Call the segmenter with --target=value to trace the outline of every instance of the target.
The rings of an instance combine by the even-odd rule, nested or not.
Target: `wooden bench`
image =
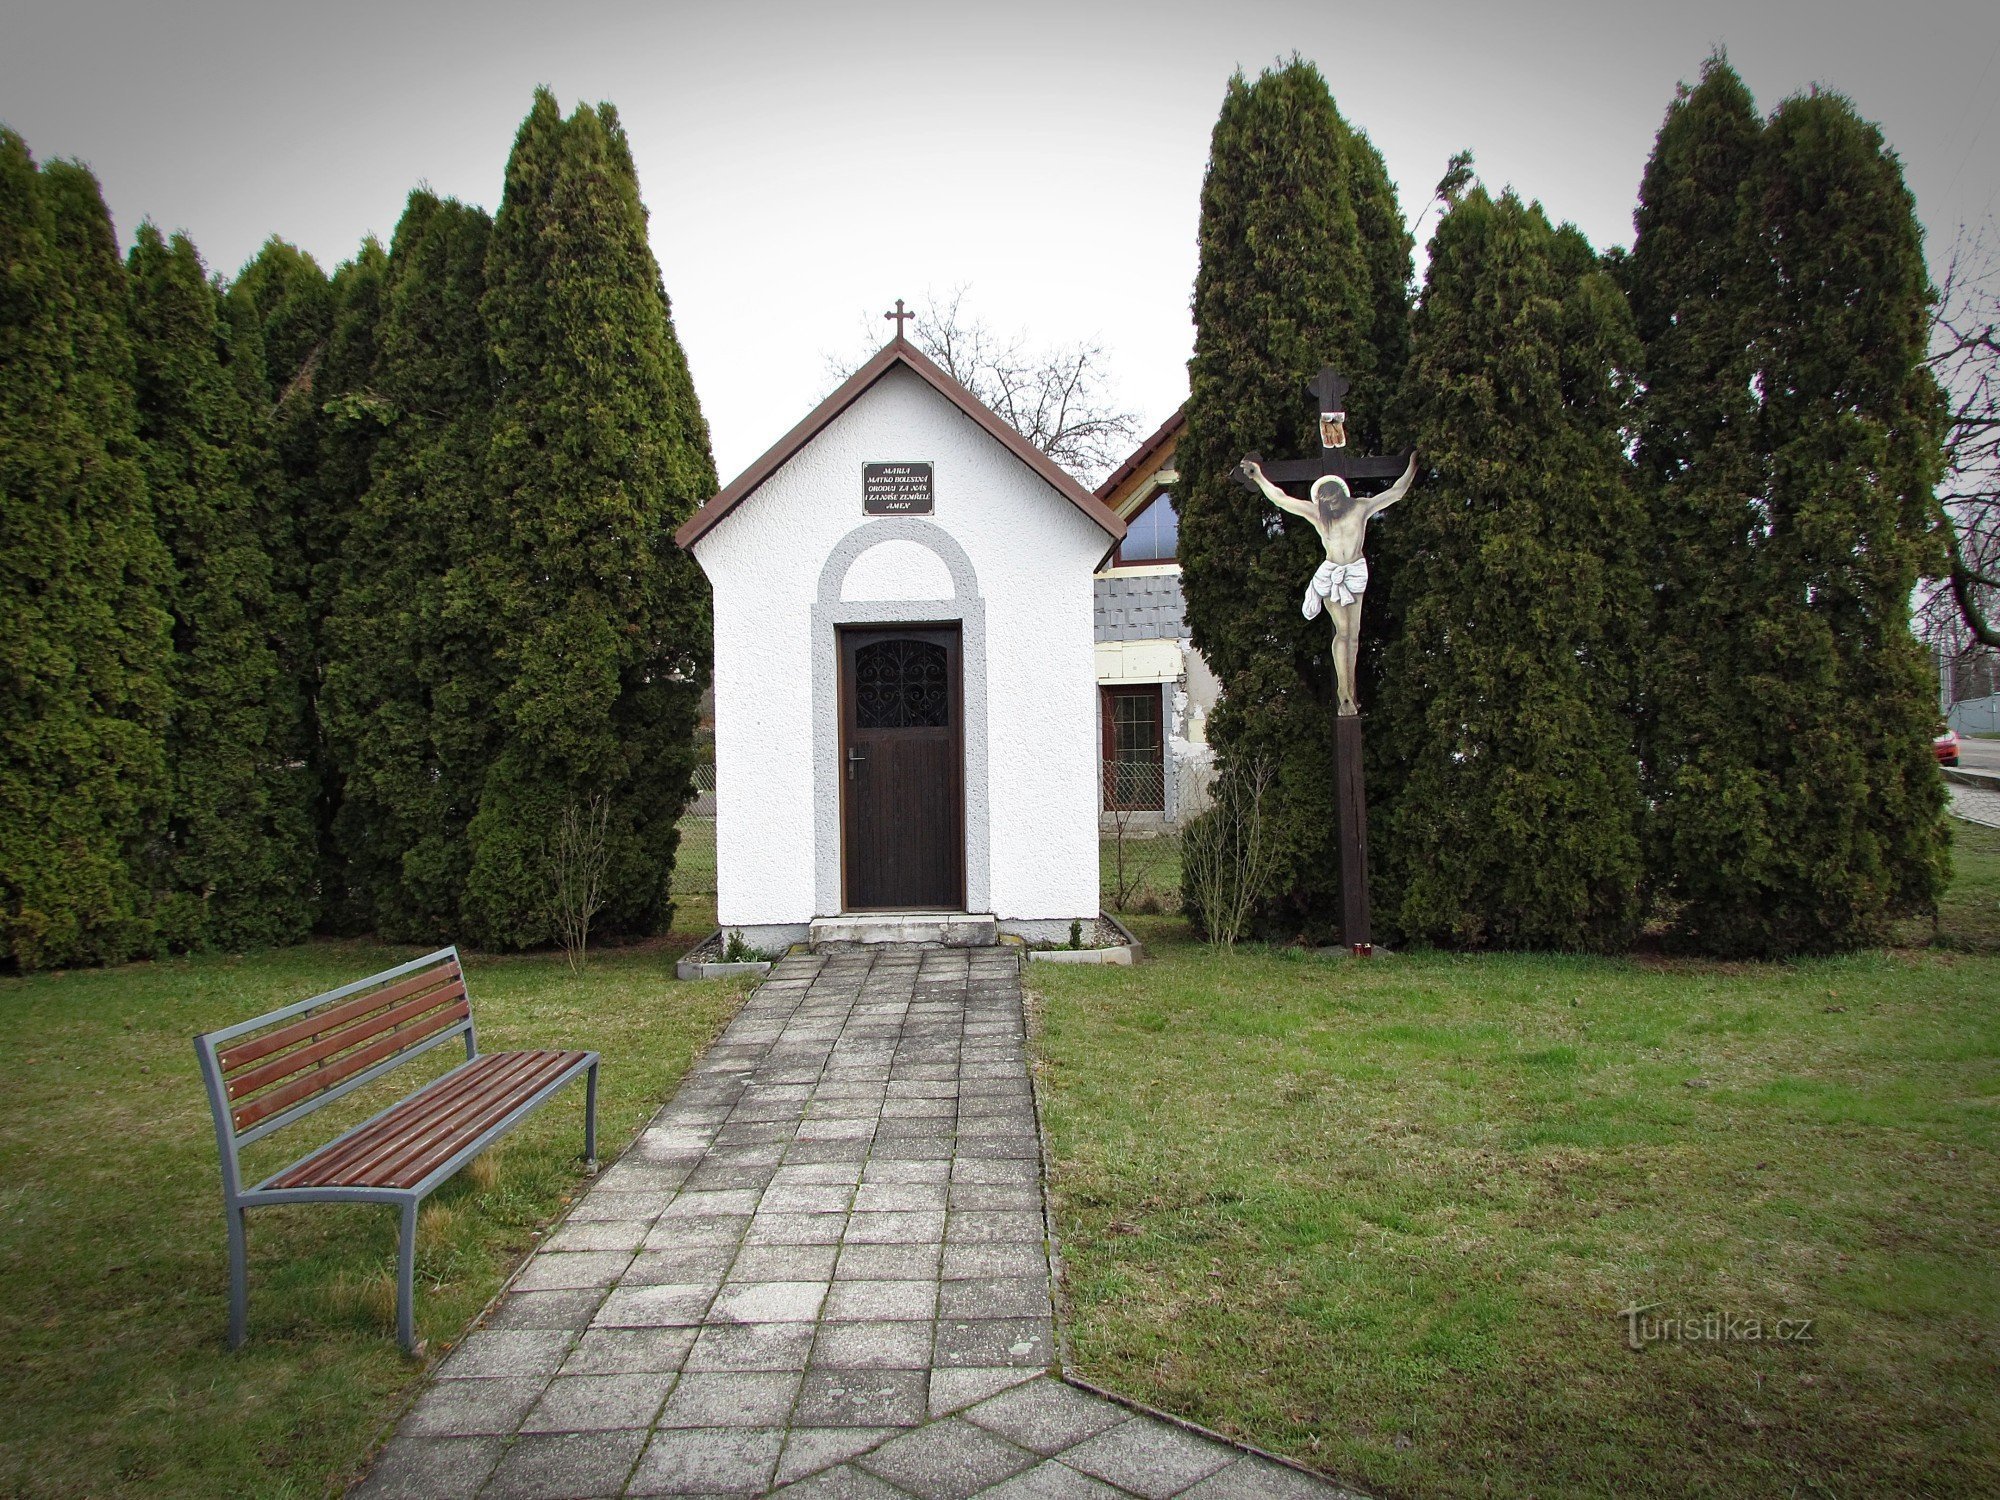
[[[470,1002],[456,947],[448,947],[331,991],[194,1039],[218,1138],[230,1260],[229,1346],[240,1347],[247,1332],[246,1209],[264,1205],[323,1201],[388,1203],[401,1207],[397,1317],[400,1343],[414,1355],[413,1284],[418,1210],[424,1198],[578,1075],[587,1076],[583,1158],[595,1172],[595,1118],[599,1055],[591,1051],[479,1052]],[[242,1186],[240,1156],[243,1148],[460,1036],[467,1059],[452,1070],[251,1187]]]

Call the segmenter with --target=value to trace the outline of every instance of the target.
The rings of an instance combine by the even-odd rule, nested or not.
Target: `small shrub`
[[[1183,866],[1182,902],[1195,931],[1213,946],[1233,947],[1276,873],[1277,853],[1267,814],[1273,778],[1269,764],[1259,760],[1228,768],[1216,777],[1209,791],[1210,805],[1183,824],[1181,839]]]
[[[586,961],[591,921],[604,906],[604,878],[608,861],[609,797],[592,795],[586,803],[572,802],[565,807],[549,841],[549,861],[554,881],[547,915],[572,973],[580,973]]]

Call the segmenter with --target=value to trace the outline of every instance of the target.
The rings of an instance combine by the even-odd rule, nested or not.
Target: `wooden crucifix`
[[[1369,575],[1364,550],[1368,521],[1406,496],[1415,472],[1414,452],[1392,459],[1349,454],[1344,400],[1350,383],[1329,365],[1308,386],[1316,399],[1318,451],[1307,458],[1266,463],[1256,454],[1246,455],[1237,471],[1239,480],[1281,509],[1309,521],[1322,541],[1324,558],[1303,596],[1302,613],[1311,620],[1324,609],[1330,618],[1336,706],[1335,737],[1344,939],[1358,957],[1372,952],[1368,881],[1368,849],[1361,727],[1355,689],[1362,601]],[[1280,488],[1283,482],[1305,482],[1309,494],[1302,500]],[[1368,494],[1355,495],[1356,484],[1367,486]]]

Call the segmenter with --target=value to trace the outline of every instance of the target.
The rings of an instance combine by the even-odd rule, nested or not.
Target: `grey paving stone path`
[[[1306,1475],[1130,1410],[1057,1379],[1040,1161],[1017,962],[1011,950],[872,948],[786,957],[687,1076],[675,1097],[535,1254],[490,1316],[452,1352],[355,1492],[368,1500],[588,1500],[608,1496],[788,1494],[811,1500],[1049,1500],[1126,1495],[1151,1500],[1320,1500],[1342,1493]]]

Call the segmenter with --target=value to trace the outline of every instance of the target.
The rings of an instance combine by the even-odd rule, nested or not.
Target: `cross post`
[[[884,320],[896,322],[896,338],[900,340],[904,337],[904,322],[914,320],[915,314],[911,311],[906,311],[903,299],[896,298],[894,310],[883,314]]]
[[[1368,842],[1361,716],[1336,713],[1334,720],[1336,798],[1342,897],[1342,940],[1356,957],[1372,954]],[[1370,457],[1352,452],[1347,445],[1345,399],[1351,383],[1330,365],[1322,369],[1308,387],[1314,399],[1317,440],[1307,457],[1272,462],[1250,454],[1273,484],[1311,484],[1323,478],[1337,475],[1356,493],[1376,494],[1404,473],[1412,456],[1409,452],[1392,458]],[[1239,471],[1242,484],[1256,492],[1256,482]],[[1335,667],[1335,693],[1338,698],[1338,671]]]

